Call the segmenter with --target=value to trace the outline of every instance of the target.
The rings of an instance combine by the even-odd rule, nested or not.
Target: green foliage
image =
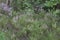
[[[1,13],[0,16],[0,31],[1,29],[0,34],[0,40],[60,40],[60,35],[59,37],[60,33],[60,9],[57,9],[48,10],[48,12],[47,12],[42,8],[45,7],[47,11],[47,7],[49,9],[49,7],[55,8],[53,6],[58,4],[59,2],[60,4],[60,0],[13,0],[13,3],[12,1],[11,5],[13,8],[12,12],[12,16],[8,16],[4,14]]]
[[[6,37],[4,32],[0,31],[0,40],[6,40]]]
[[[55,4],[56,6],[58,2],[56,1],[46,1],[46,3],[44,5],[48,7],[53,7]]]

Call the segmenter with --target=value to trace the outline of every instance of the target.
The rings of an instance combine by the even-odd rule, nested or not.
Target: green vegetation
[[[60,8],[59,10],[60,6],[60,5],[57,4],[60,4],[60,0],[13,0],[11,4],[11,7],[13,7],[11,11],[12,11],[12,16],[6,15],[10,13],[4,12],[5,11],[0,12],[0,40],[60,40]]]

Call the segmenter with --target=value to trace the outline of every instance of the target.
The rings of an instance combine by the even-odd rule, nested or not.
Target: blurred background
[[[60,40],[60,0],[0,0],[0,40]]]

